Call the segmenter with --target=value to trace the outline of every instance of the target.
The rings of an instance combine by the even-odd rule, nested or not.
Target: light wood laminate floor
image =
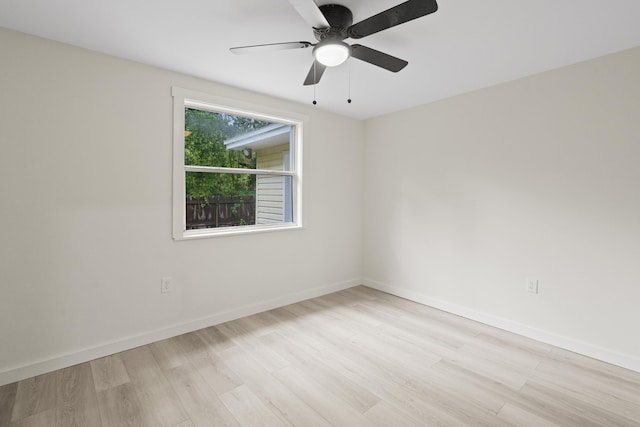
[[[162,427],[225,426],[487,426],[640,426],[640,374],[604,363],[364,287],[357,287],[187,334],[11,384],[0,387],[0,426],[143,426]]]

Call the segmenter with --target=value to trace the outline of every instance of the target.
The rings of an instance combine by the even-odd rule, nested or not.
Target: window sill
[[[286,224],[263,225],[230,227],[189,230],[185,231],[178,236],[174,236],[174,240],[180,241],[209,238],[233,236],[262,233],[275,231],[296,230],[303,229],[302,225],[294,223],[288,223]]]

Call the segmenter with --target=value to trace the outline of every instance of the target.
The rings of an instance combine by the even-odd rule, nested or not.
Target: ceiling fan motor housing
[[[353,16],[351,11],[347,7],[336,4],[326,4],[318,7],[330,25],[330,28],[313,28],[314,35],[318,41],[322,41],[326,39],[343,40],[348,37],[348,28],[353,24]]]

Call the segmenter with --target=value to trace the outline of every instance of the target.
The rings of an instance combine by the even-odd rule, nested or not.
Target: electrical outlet
[[[161,293],[169,293],[173,291],[173,281],[172,277],[162,277],[161,280]]]
[[[538,280],[534,278],[527,278],[526,281],[526,290],[530,293],[538,294]]]

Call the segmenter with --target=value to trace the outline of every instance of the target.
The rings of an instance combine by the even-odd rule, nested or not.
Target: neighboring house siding
[[[284,221],[284,178],[271,176],[257,175],[256,208],[256,224],[281,223]],[[277,170],[282,171],[284,166],[285,153],[289,151],[289,143],[267,148],[256,151],[257,165],[257,169]]]

